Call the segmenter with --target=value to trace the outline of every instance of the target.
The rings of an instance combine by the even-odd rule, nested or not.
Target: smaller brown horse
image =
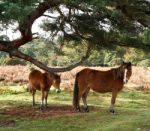
[[[44,98],[45,100],[45,107],[47,107],[47,100],[49,91],[51,86],[53,85],[57,90],[56,90],[58,94],[60,91],[60,84],[61,80],[59,75],[58,74],[46,73],[48,72],[43,73],[38,70],[34,70],[30,72],[29,76],[30,92],[31,92],[33,97],[33,101],[32,105],[35,106],[35,96],[36,90],[40,90],[42,94],[42,98],[41,98],[42,100],[41,105],[41,109],[43,109],[44,105]]]
[[[132,73],[132,67],[130,62],[127,63],[123,62],[123,63],[120,67],[116,68],[113,68],[107,71],[103,71],[95,70],[87,68],[82,70],[78,73],[77,73],[74,86],[74,90],[73,105],[76,110],[76,111],[80,112],[80,107],[79,102],[80,104],[80,99],[82,96],[82,98],[86,112],[90,112],[89,111],[86,100],[90,88],[95,91],[100,93],[111,92],[112,92],[111,105],[109,109],[113,114],[115,112],[114,107],[115,101],[118,93],[123,87],[125,81],[126,83],[129,79]],[[123,78],[127,77],[126,78],[126,79]]]

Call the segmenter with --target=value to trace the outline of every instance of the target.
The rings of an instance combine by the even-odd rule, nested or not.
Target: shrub
[[[137,66],[148,67],[150,66],[150,59],[144,59],[146,60],[143,60],[137,64],[139,65]]]
[[[17,58],[7,58],[5,62],[6,65],[26,65],[26,62]]]

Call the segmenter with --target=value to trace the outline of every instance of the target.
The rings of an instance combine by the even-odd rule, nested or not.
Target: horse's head
[[[127,83],[130,78],[132,74],[132,66],[131,62],[123,62],[122,67],[125,71],[126,69],[126,74],[125,77],[126,75],[125,83]]]
[[[53,85],[56,89],[56,92],[59,93],[61,92],[60,87],[61,80],[60,75],[56,74],[54,74],[53,78],[54,76]]]

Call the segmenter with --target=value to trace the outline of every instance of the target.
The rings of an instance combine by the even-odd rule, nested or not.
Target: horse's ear
[[[58,77],[61,77],[61,73],[56,75],[58,75]]]
[[[132,65],[131,62],[128,62],[128,65],[131,66]]]

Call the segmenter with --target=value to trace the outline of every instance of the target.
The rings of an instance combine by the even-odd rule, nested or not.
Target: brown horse
[[[61,80],[59,75],[58,74],[54,74],[50,73],[52,74],[45,72],[47,73],[43,73],[38,70],[34,70],[30,72],[29,76],[30,92],[32,93],[33,99],[33,106],[35,106],[35,96],[36,90],[40,90],[42,94],[42,98],[40,99],[42,99],[41,106],[41,110],[44,106],[44,98],[45,100],[45,107],[47,107],[47,103],[48,93],[50,89],[51,85],[52,85],[58,90],[56,90],[58,94],[60,91],[60,84]]]
[[[101,93],[112,92],[111,104],[109,110],[109,111],[113,113],[115,112],[114,107],[115,102],[117,95],[117,94],[123,87],[125,81],[126,83],[129,79],[132,73],[132,67],[130,62],[127,63],[123,62],[123,63],[120,67],[116,68],[113,68],[107,71],[103,71],[95,70],[87,68],[82,70],[78,73],[77,73],[74,86],[74,90],[73,105],[76,110],[76,111],[80,112],[80,106],[79,104],[81,96],[84,104],[84,107],[86,112],[89,112],[86,99],[89,91],[91,89],[97,92]],[[125,78],[127,79],[124,79]]]

